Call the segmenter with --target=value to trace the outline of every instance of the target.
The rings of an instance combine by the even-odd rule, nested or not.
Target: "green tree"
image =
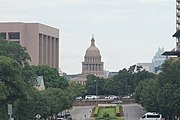
[[[57,88],[66,89],[68,86],[68,81],[63,77],[59,76],[58,70],[54,68],[52,68],[46,65],[40,65],[36,66],[32,66],[34,71],[35,72],[37,76],[43,76],[44,81],[45,85],[48,89],[50,87]]]
[[[29,66],[27,61],[31,60],[30,59],[30,58],[24,47],[20,46],[20,44],[18,44],[4,40],[0,40],[0,107],[0,118],[3,119],[7,119],[7,104],[12,104],[13,106],[13,111],[15,114],[16,110],[15,110],[18,106],[18,101],[20,101],[20,103],[27,99],[28,99],[31,87],[30,85],[34,85],[32,84],[28,84],[34,82],[34,79],[30,79],[35,76],[33,76],[33,71],[29,72],[31,71],[27,69],[28,67]]]
[[[175,116],[180,116],[179,114],[180,112],[180,60],[178,59],[176,60],[169,60],[165,62],[162,66],[162,71],[158,76],[156,79],[144,80],[140,82],[139,83],[137,88],[136,86],[136,100],[140,103],[149,111],[155,111],[161,113],[167,117],[165,118],[168,118],[173,120],[177,117]]]
[[[95,96],[96,92],[96,84],[95,80],[99,79],[95,76],[93,75],[88,75],[87,78],[86,82],[86,86],[87,94],[94,94]]]
[[[132,84],[131,73],[126,69],[122,69],[124,70],[120,70],[117,75],[116,75],[112,77],[114,86],[113,87],[114,91],[117,91],[116,95],[128,95],[132,93],[132,89],[131,82]]]
[[[159,87],[158,98],[158,102],[160,107],[159,112],[163,113],[164,115],[168,115],[166,116],[171,118],[169,119],[175,119],[175,116],[180,116],[180,81],[180,60],[179,58],[176,60],[169,60],[165,62],[162,66],[162,71],[159,75],[158,81]]]
[[[134,85],[134,89],[138,86],[139,82],[147,79],[155,79],[157,76],[153,73],[147,72],[149,71],[141,70],[143,71],[138,71],[138,72],[134,74],[133,81]]]
[[[117,94],[117,92],[114,88],[115,84],[116,86],[115,81],[114,83],[112,78],[106,78],[108,79],[104,79],[104,83],[103,90],[106,96],[107,95],[112,95]]]
[[[15,60],[21,65],[26,65],[29,63],[26,61],[30,60],[30,57],[27,52],[25,47],[23,47],[19,44],[13,42],[9,42],[6,40],[0,40],[0,56],[6,56],[11,58]]]
[[[28,65],[27,65],[23,67],[22,72],[22,78],[24,81],[32,86],[33,86],[38,82],[36,80],[37,76],[34,71],[32,67]]]
[[[136,86],[136,96],[135,94],[136,101],[137,101],[144,107],[145,107],[146,110],[151,111],[158,111],[159,105],[158,107],[157,96],[158,88],[157,79],[145,79],[147,80],[140,81],[140,82],[138,86],[137,88]]]
[[[84,85],[76,84],[70,84],[68,88],[68,91],[67,91],[70,95],[72,100],[76,100],[74,99],[78,96],[85,96],[87,92]]]
[[[32,91],[31,96],[26,99],[17,101],[17,106],[15,110],[15,118],[18,119],[34,119],[37,114],[40,114],[43,118],[47,118],[49,116],[56,115],[60,112],[71,107],[72,107],[73,101],[73,99],[70,92],[66,90],[63,90],[59,88],[48,88],[42,91],[39,91],[35,89],[32,89]]]
[[[180,107],[179,108],[180,104],[180,88],[174,88],[174,86],[168,83],[161,88],[159,90],[158,95],[157,93],[158,99],[158,103],[160,110],[159,108],[159,112],[164,114],[167,117],[171,119],[172,119],[176,118],[174,117],[178,115]]]
[[[46,99],[47,103],[47,106],[51,107],[50,108],[50,113],[51,115],[56,114],[57,114],[63,110],[64,110],[70,107],[71,104],[72,106],[71,100],[69,94],[69,93],[58,88],[48,88],[47,90],[43,91],[43,94]]]
[[[28,93],[26,89],[28,88],[28,86],[22,79],[22,66],[16,61],[8,57],[4,56],[0,56],[0,90],[1,95],[0,98],[0,106],[2,106],[2,108],[6,108],[1,110],[0,111],[1,112],[6,113],[6,111],[7,104],[13,104],[16,100],[26,98],[28,95]],[[4,114],[6,115],[8,114]],[[1,115],[0,117],[1,119]]]
[[[8,95],[6,100],[10,102],[11,100],[11,102],[18,98],[23,98],[21,97],[25,95],[25,90],[26,84],[22,81],[21,76],[21,75],[22,68],[19,63],[8,57],[2,56],[0,56],[0,80],[1,84],[5,85],[7,89],[8,93],[9,91],[9,97]]]
[[[32,90],[29,97],[25,99],[21,100],[23,99],[17,101],[16,103],[15,110],[14,108],[15,113],[14,114],[16,119],[35,119],[35,117],[38,113],[39,114],[42,116],[46,117],[49,115],[50,111],[50,107],[48,106],[47,105],[47,101],[45,97],[46,96],[43,96],[42,92],[37,90],[38,89],[33,88],[30,90]]]
[[[86,86],[87,94],[92,94],[96,95],[96,91],[98,95],[101,95],[105,94],[104,89],[103,91],[104,86],[105,82],[104,84],[104,79],[93,75],[88,75],[87,77]]]

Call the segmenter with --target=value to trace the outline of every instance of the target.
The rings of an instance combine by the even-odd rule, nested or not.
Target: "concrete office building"
[[[155,54],[152,60],[152,63],[137,63],[137,66],[142,66],[144,70],[149,71],[147,72],[157,73],[157,74],[161,72],[161,66],[165,61],[166,60],[167,60],[166,56],[163,56],[162,53],[164,53],[164,48],[158,48],[158,50]]]
[[[23,47],[26,47],[27,51],[31,58],[30,65],[40,65],[38,64],[48,65],[50,66],[58,69],[59,67],[59,30],[55,28],[38,23],[31,23],[13,22],[9,22],[5,23],[0,23],[0,37],[5,39],[9,41],[20,43]]]
[[[141,66],[142,67],[142,71],[143,70],[154,73],[153,68],[153,64],[151,63],[137,63],[137,66]]]
[[[158,73],[161,72],[161,66],[167,59],[167,57],[162,55],[164,52],[164,48],[158,48],[158,50],[152,60],[153,67],[153,71],[154,73]]]

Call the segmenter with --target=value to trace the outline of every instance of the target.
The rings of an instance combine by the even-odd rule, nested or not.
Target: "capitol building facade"
[[[92,75],[103,77],[104,70],[102,69],[104,69],[103,64],[105,63],[101,62],[101,57],[99,49],[95,46],[95,40],[93,36],[91,40],[91,44],[90,46],[86,51],[86,53],[84,57],[84,62],[82,62],[82,74],[86,74],[84,75],[90,74],[94,74]]]
[[[95,40],[93,36],[91,39],[91,42],[90,47],[88,47],[85,53],[84,60],[82,63],[82,73],[70,79],[70,82],[76,83],[78,84],[85,85],[86,77],[88,75],[92,75],[100,77],[104,77],[104,64],[101,60],[101,56],[100,51],[96,46],[95,44]]]

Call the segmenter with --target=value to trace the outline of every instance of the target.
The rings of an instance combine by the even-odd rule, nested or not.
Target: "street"
[[[143,108],[138,104],[123,104],[122,107],[123,107],[124,119],[125,120],[139,120],[140,118],[144,113]],[[94,107],[90,106],[75,106],[77,107],[72,107],[74,108],[70,111],[72,116],[73,120],[90,120],[91,110]]]
[[[72,116],[72,118],[74,120],[90,120],[90,116],[92,111],[93,106],[75,106],[77,107],[73,107],[73,108],[70,112]]]
[[[140,118],[144,113],[143,108],[138,104],[123,104],[122,107],[123,107],[123,111],[125,120],[139,120]]]

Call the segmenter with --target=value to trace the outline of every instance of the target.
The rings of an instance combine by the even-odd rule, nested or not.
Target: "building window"
[[[0,33],[0,39],[6,39],[6,34],[7,33],[4,32]]]
[[[9,39],[20,39],[20,33],[18,32],[10,32],[9,34],[8,32]]]

